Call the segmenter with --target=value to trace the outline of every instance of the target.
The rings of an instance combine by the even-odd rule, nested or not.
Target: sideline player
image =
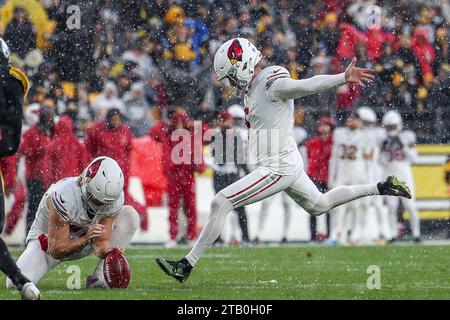
[[[5,157],[13,155],[17,152],[20,142],[22,123],[22,110],[23,98],[27,95],[29,84],[27,77],[20,70],[9,66],[9,58],[11,54],[9,47],[1,37],[0,40],[0,123],[0,157]],[[14,262],[10,254],[4,241],[0,237],[0,270],[13,280],[12,281],[24,300],[36,300],[40,299],[40,292],[32,282],[23,275],[18,267]],[[5,220],[5,192],[3,182],[3,177],[0,173],[1,184],[0,205],[0,234],[2,232]]]
[[[364,105],[357,110],[363,125],[362,129],[369,138],[365,141],[368,141],[370,150],[370,155],[366,162],[366,168],[368,176],[368,182],[371,183],[379,181],[383,175],[383,169],[380,163],[380,146],[386,135],[385,130],[377,125],[377,116],[373,109]],[[377,225],[378,223],[378,235],[377,244],[384,245],[391,238],[390,229],[388,226],[388,210],[383,204],[383,197],[372,197],[370,198],[365,198],[367,205],[375,210]]]
[[[420,219],[416,205],[415,198],[415,187],[411,168],[411,164],[417,156],[417,152],[415,148],[416,138],[415,133],[409,130],[403,130],[403,123],[400,115],[396,110],[391,110],[384,115],[382,121],[382,126],[386,129],[387,135],[381,146],[381,162],[385,167],[385,173],[398,175],[402,180],[406,181],[412,192],[412,197],[407,199],[401,199],[402,204],[404,209],[409,212],[409,218],[414,242],[421,242],[420,233]],[[399,203],[399,199],[388,198],[387,202],[389,209],[389,223],[391,231],[391,241],[395,240],[397,236],[397,215]]]
[[[368,180],[368,176],[366,168],[366,161],[368,160],[370,151],[368,142],[369,138],[361,128],[362,124],[358,114],[353,111],[347,117],[345,127],[337,128],[333,134],[333,144],[332,153],[330,161],[328,186],[329,184],[330,189],[340,185],[349,185],[366,183]],[[332,238],[339,242],[343,243],[347,243],[347,233],[351,231],[350,242],[356,244],[362,240],[362,235],[366,227],[367,213],[367,207],[362,198],[337,207],[334,216],[336,222],[333,227]]]
[[[294,99],[322,92],[347,83],[356,83],[362,85],[366,82],[371,82],[374,76],[369,74],[373,70],[355,67],[356,57],[352,61],[344,73],[333,75],[320,75],[304,80],[292,80],[289,71],[280,66],[273,66],[262,69],[257,65],[262,56],[255,46],[245,38],[235,38],[224,43],[217,51],[214,60],[214,68],[218,79],[244,92],[244,100],[246,108],[246,121],[249,127],[249,161],[256,164],[256,169],[238,181],[225,188],[213,198],[209,217],[195,245],[185,258],[177,261],[170,261],[160,258],[155,259],[164,272],[181,282],[186,281],[193,268],[205,252],[221,233],[227,214],[234,209],[262,200],[283,190],[296,202],[312,215],[320,215],[337,206],[362,197],[376,195],[389,195],[411,197],[408,187],[394,177],[389,177],[385,180],[376,184],[337,187],[324,194],[320,192],[304,171],[302,158],[297,146],[293,132]]]
[[[19,258],[17,264],[28,278],[36,284],[54,267],[63,261],[80,259],[92,253],[100,259],[93,274],[87,278],[86,284],[87,288],[96,287],[108,288],[103,275],[104,257],[115,247],[122,249],[126,248],[134,235],[139,224],[139,215],[133,207],[124,205],[124,177],[121,169],[115,160],[107,157],[100,157],[93,160],[79,177],[71,177],[63,179],[51,185],[40,202],[36,216],[26,240],[27,246],[25,250]],[[12,288],[13,284],[8,278],[6,284],[8,288]]]

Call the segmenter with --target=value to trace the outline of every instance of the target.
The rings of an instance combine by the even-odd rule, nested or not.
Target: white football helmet
[[[124,183],[124,176],[120,167],[116,161],[108,157],[98,157],[91,162],[83,172],[81,176],[81,191],[84,202],[92,209],[96,212],[101,212],[105,207],[107,205],[112,203],[120,197],[123,191]]]
[[[383,127],[387,128],[388,135],[389,135],[393,136],[398,134],[398,132],[402,130],[403,127],[402,118],[398,111],[393,110],[389,110],[383,117],[382,122]]]
[[[217,75],[218,79],[226,85],[231,85],[237,87],[243,91],[251,81],[253,76],[255,67],[262,57],[261,53],[251,42],[244,38],[234,38],[222,44],[215,54],[214,61],[214,69]]]
[[[244,109],[238,104],[233,104],[235,105],[231,105],[227,110],[227,111],[231,116],[231,117],[239,119],[244,119],[246,115]]]
[[[357,112],[361,120],[372,124],[376,124],[377,122],[377,116],[375,112],[369,107],[363,106],[358,109]]]

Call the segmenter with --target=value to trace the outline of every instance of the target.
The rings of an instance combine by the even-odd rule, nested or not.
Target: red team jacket
[[[102,120],[97,122],[88,130],[86,140],[86,147],[91,160],[100,156],[107,156],[112,158],[117,161],[123,172],[126,180],[127,180],[130,170],[132,143],[132,135],[130,130],[127,125],[122,124],[119,128],[114,130],[107,127],[105,121]]]
[[[52,182],[56,182],[64,178],[76,176],[80,174],[88,163],[88,158],[86,148],[73,133],[73,125],[71,119],[64,115],[55,125],[54,130],[54,137],[48,148],[48,155],[51,162],[51,168]]]
[[[331,134],[327,140],[323,140],[318,136],[312,138],[308,140],[305,144],[307,150],[308,158],[308,168],[307,172],[311,179],[326,184],[328,181],[328,175],[329,163],[331,155],[332,148],[333,142]]]
[[[5,157],[4,158],[0,158],[0,169],[3,176],[4,186],[5,191],[7,191],[15,188],[16,184],[17,164],[17,158],[16,154],[11,156]]]
[[[24,156],[25,160],[25,172],[26,180],[41,180],[47,188],[51,183],[51,162],[46,151],[46,150],[51,142],[51,136],[43,134],[38,128],[37,125],[33,125],[30,129],[23,134],[21,144],[19,148],[19,154]]]
[[[194,134],[193,129],[189,122],[189,118],[184,114],[180,112],[175,112],[170,121],[161,120],[150,129],[149,132],[150,137],[156,141],[162,143],[162,162],[164,171],[167,176],[176,173],[177,177],[183,180],[192,180],[195,171],[201,172],[204,171],[205,167],[202,156],[201,163],[197,164],[194,163],[194,155],[193,150],[194,146],[202,148],[203,141],[200,141],[194,144]],[[171,138],[172,134],[175,129],[175,126],[178,121],[182,122],[184,127],[191,133],[191,163],[187,164],[174,164],[172,160],[172,149],[181,142],[178,141],[172,141]],[[204,124],[202,128],[202,133],[208,129]],[[200,150],[199,154],[202,154],[203,150]]]

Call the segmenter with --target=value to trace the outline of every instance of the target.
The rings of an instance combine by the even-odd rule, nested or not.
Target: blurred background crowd
[[[447,141],[450,115],[445,104],[449,96],[450,80],[449,29],[450,7],[448,1],[332,0],[311,1],[261,0],[237,1],[215,0],[182,1],[142,0],[119,1],[105,0],[76,1],[66,0],[40,0],[48,19],[47,24],[33,17],[39,11],[25,1],[7,1],[24,5],[15,5],[8,20],[2,19],[3,36],[15,51],[15,63],[28,71],[32,84],[29,101],[54,110],[56,114],[67,114],[73,119],[78,136],[84,136],[92,121],[104,117],[107,110],[114,107],[122,111],[135,136],[143,135],[159,119],[168,115],[173,108],[185,108],[191,118],[209,121],[221,110],[240,100],[234,93],[222,89],[214,77],[211,66],[214,52],[222,42],[233,37],[248,37],[263,53],[262,65],[277,64],[287,67],[293,78],[304,78],[319,74],[341,72],[354,55],[359,59],[359,64],[376,69],[377,82],[365,89],[355,86],[341,86],[337,92],[306,99],[298,103],[308,112],[307,124],[313,124],[320,115],[327,114],[336,117],[339,123],[343,113],[365,104],[380,113],[392,107],[404,114],[406,125],[417,132],[420,141]],[[72,12],[66,9],[73,4],[80,6],[81,20],[79,29],[68,29],[67,24]]]
[[[448,1],[332,0],[251,0],[244,1],[212,0],[179,1],[175,0],[34,0],[30,1],[10,0],[0,2],[0,33],[13,51],[12,63],[26,71],[31,83],[24,120],[25,130],[20,153],[26,158],[29,207],[35,208],[48,185],[60,177],[59,164],[74,176],[94,156],[108,154],[118,160],[126,175],[130,175],[130,156],[134,138],[147,137],[146,144],[162,143],[163,157],[166,128],[173,122],[187,128],[192,120],[202,120],[208,127],[216,127],[218,116],[232,105],[242,102],[241,97],[218,82],[212,68],[214,53],[223,42],[234,37],[246,37],[256,45],[263,54],[262,66],[277,64],[286,67],[294,79],[342,72],[354,55],[358,58],[358,65],[376,69],[376,82],[366,88],[345,85],[332,92],[296,101],[302,125],[311,136],[316,129],[317,120],[324,116],[332,118],[342,126],[349,113],[364,105],[374,109],[380,121],[386,110],[395,109],[402,115],[405,128],[415,131],[419,142],[447,143],[449,139],[450,64],[449,39],[450,6]],[[204,168],[190,168],[171,179],[163,160],[163,170],[169,183],[183,181],[190,187],[191,172],[201,172]],[[148,205],[160,204],[159,196],[152,198],[152,186],[144,187]],[[126,199],[142,213],[144,229],[146,224],[144,208],[128,194]],[[77,12],[71,5],[79,6],[81,16],[79,27],[69,26]],[[60,154],[76,154],[61,160]],[[162,163],[156,155],[152,163]],[[185,206],[190,195],[186,194],[184,199]],[[177,184],[173,190],[180,190]]]

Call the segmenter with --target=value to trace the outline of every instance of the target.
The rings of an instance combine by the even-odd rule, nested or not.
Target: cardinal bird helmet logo
[[[88,168],[86,176],[87,180],[87,181],[91,181],[96,175],[99,169],[102,162],[102,160],[99,160],[95,162]]]
[[[236,38],[232,43],[228,49],[227,55],[232,65],[235,65],[238,61],[242,61],[242,58],[243,50],[238,40]]]

